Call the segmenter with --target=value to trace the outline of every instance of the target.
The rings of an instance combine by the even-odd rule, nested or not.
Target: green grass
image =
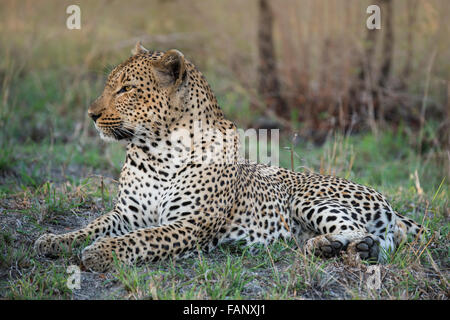
[[[61,268],[57,267],[49,268],[42,267],[40,264],[36,264],[33,273],[18,279],[10,282],[7,287],[7,292],[4,298],[11,299],[27,300],[56,299],[66,299],[71,297],[71,291],[67,286],[67,275],[65,272],[61,272]]]

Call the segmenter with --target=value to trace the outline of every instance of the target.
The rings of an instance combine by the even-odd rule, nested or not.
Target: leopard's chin
[[[119,141],[113,136],[108,135],[103,132],[99,130],[99,134],[101,139],[108,142],[112,142]]]
[[[96,129],[99,134],[100,138],[105,141],[110,142],[117,141],[114,137],[114,136],[108,133],[107,133],[102,129],[95,123],[94,124],[94,125]]]

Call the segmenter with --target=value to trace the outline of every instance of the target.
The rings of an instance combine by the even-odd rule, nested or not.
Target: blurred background
[[[447,188],[450,175],[449,157],[450,135],[450,42],[449,31],[450,5],[449,0],[247,0],[185,1],[178,0],[126,1],[1,1],[0,20],[0,179],[3,193],[31,186],[37,187],[48,181],[65,180],[100,172],[117,176],[123,157],[123,147],[101,142],[87,114],[88,105],[101,93],[106,76],[113,67],[128,57],[133,46],[139,40],[150,50],[178,49],[202,71],[209,81],[226,115],[241,128],[280,128],[282,139],[281,164],[296,170],[306,167],[316,171],[341,175],[365,183],[435,191],[443,186]],[[368,30],[366,7],[375,3],[381,7],[381,30]],[[66,7],[75,3],[81,8],[81,30],[68,30]]]

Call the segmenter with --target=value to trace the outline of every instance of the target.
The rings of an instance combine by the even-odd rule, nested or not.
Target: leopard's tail
[[[423,236],[425,230],[422,226],[411,219],[404,216],[394,211],[397,218],[396,223],[395,242],[397,246],[407,240],[407,235],[412,235],[415,239]]]

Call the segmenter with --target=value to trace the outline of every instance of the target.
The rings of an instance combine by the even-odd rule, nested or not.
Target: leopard
[[[45,233],[35,241],[34,248],[39,255],[56,257],[81,245],[81,262],[90,272],[107,272],[120,263],[127,265],[149,264],[169,259],[179,259],[200,252],[208,252],[225,243],[241,243],[250,248],[266,247],[278,240],[294,239],[305,255],[326,259],[351,253],[359,259],[379,264],[411,236],[419,236],[422,229],[420,224],[394,210],[385,197],[374,189],[337,176],[319,174],[309,170],[300,172],[268,164],[249,161],[238,152],[240,142],[236,125],[225,117],[216,97],[204,75],[179,50],[155,51],[148,50],[138,41],[130,57],[110,71],[102,94],[92,102],[87,112],[103,140],[124,143],[126,155],[118,183],[117,197],[112,210],[95,219],[83,228],[62,234]]]

